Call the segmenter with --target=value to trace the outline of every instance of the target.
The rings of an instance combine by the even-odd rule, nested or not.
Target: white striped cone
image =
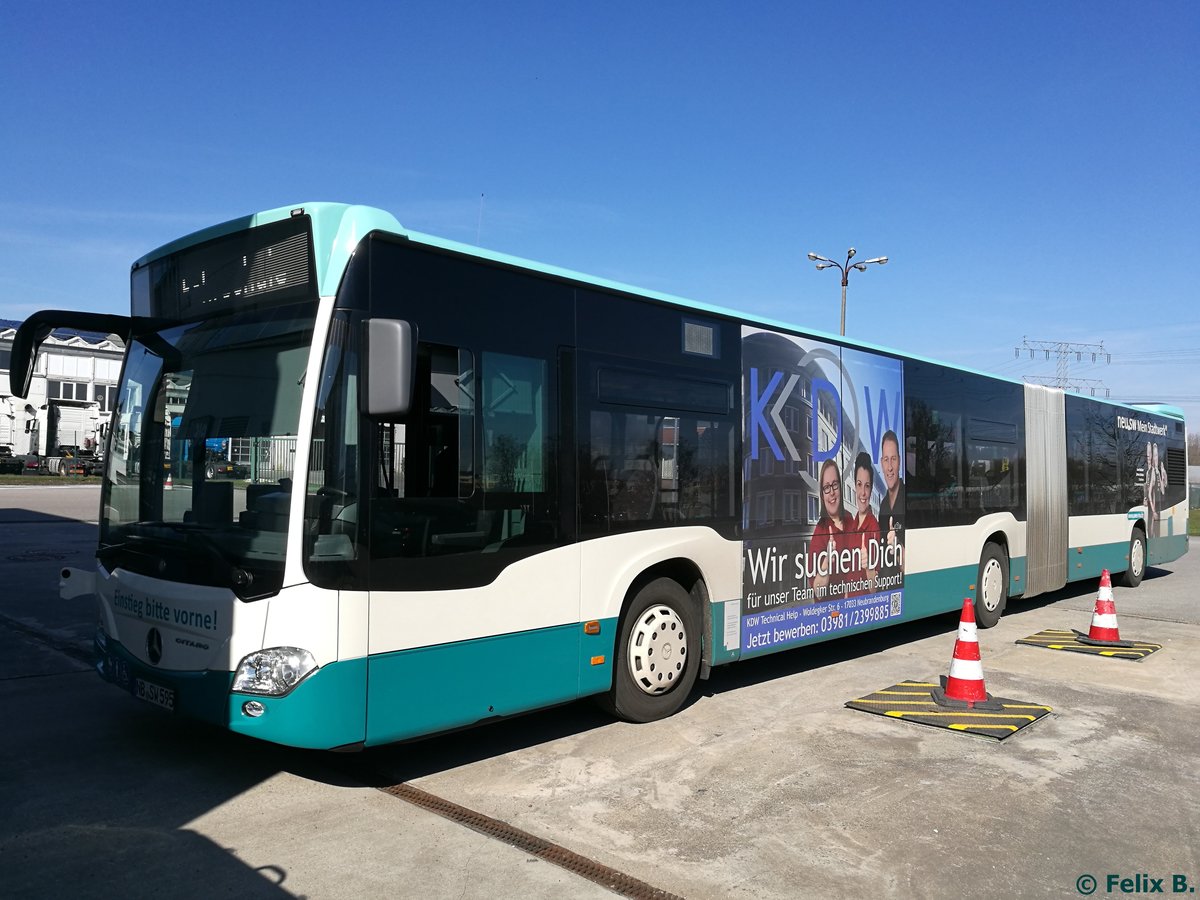
[[[164,490],[173,490],[172,477],[170,473],[168,473],[164,486]]]
[[[964,600],[958,633],[951,661],[949,675],[945,685],[945,697],[952,700],[970,703],[987,701],[988,696],[985,688],[972,599],[968,598]]]
[[[1101,574],[1097,598],[1088,635],[1089,639],[1094,641],[1113,642],[1120,641],[1119,631],[1109,570],[1104,569]]]

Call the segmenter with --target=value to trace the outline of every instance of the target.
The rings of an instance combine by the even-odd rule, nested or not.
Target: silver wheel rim
[[[1142,540],[1135,538],[1132,543],[1130,558],[1131,569],[1135,578],[1141,577],[1144,560],[1144,546]]]
[[[991,612],[995,612],[999,606],[1003,588],[1002,579],[1002,568],[999,561],[994,558],[989,558],[986,563],[981,581],[981,597],[984,608]]]
[[[681,680],[687,664],[688,638],[682,620],[670,606],[656,605],[644,611],[634,625],[628,643],[628,657],[629,674],[640,690],[649,695],[658,695],[666,692]]]

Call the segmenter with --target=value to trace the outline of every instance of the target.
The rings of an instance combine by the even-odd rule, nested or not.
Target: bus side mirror
[[[56,328],[67,328],[106,335],[112,333],[129,335],[131,319],[126,316],[57,310],[43,310],[30,315],[18,328],[12,342],[10,369],[10,384],[13,395],[27,399],[30,389],[39,347]]]
[[[367,341],[365,368],[365,385],[362,391],[362,410],[366,415],[383,419],[391,419],[407,414],[411,405],[415,378],[416,352],[416,330],[408,321],[392,319],[368,319],[366,323]]]
[[[11,390],[15,396],[24,399],[28,397],[35,366],[38,349],[53,330],[53,325],[46,324],[31,317],[18,328],[13,340],[11,356],[10,381]]]

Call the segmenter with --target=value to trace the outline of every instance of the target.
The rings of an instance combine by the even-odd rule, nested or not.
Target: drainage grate
[[[384,792],[408,802],[565,869],[623,896],[640,900],[683,900],[679,896],[651,886],[637,879],[510,825],[426,792],[406,783],[378,788]]]

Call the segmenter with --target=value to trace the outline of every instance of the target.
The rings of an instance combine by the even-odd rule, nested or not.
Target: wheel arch
[[[1128,549],[1126,560],[1127,565],[1124,572],[1118,573],[1121,582],[1125,587],[1132,588],[1138,587],[1144,578],[1146,570],[1149,564],[1149,540],[1147,527],[1144,519],[1136,519],[1131,526],[1127,545]],[[1134,558],[1134,545],[1140,545],[1142,557],[1140,571]]]
[[[1021,595],[1024,591],[1023,585],[1013,583],[1014,575],[1012,568],[1012,542],[1007,531],[1001,528],[995,528],[985,535],[979,545],[976,558],[981,558],[988,544],[994,544],[1002,551],[1008,562],[1009,568],[1009,583],[1006,588],[1009,598]],[[978,592],[978,583],[975,588]]]
[[[979,547],[980,553],[989,542],[997,545],[1011,558],[1009,535],[1003,529],[996,529],[986,536]]]
[[[622,602],[619,621],[624,617],[634,599],[643,587],[659,578],[668,578],[676,582],[687,593],[701,623],[701,656],[700,679],[708,679],[711,662],[711,608],[709,587],[701,569],[691,558],[675,557],[655,563],[640,571],[632,580],[626,590]]]
[[[1007,542],[1002,535],[993,534],[983,544],[980,550],[977,579],[974,588],[974,604],[976,620],[980,628],[990,628],[995,626],[1003,615],[1012,596],[1013,577],[1011,567],[1011,558]],[[994,573],[995,581],[989,573]]]

